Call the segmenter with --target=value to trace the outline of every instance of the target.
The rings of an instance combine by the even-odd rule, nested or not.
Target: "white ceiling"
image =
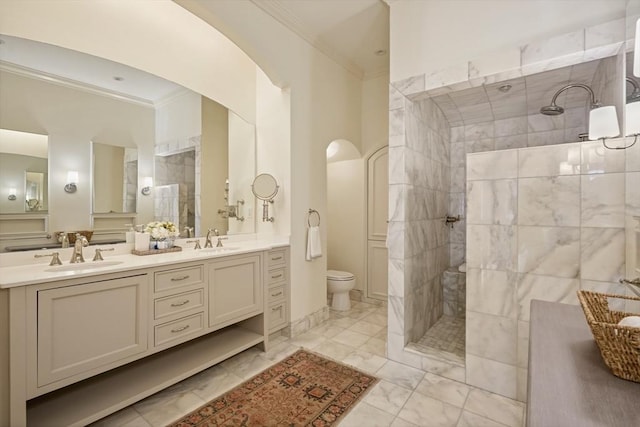
[[[79,84],[86,89],[93,89],[123,96],[127,98],[149,103],[155,103],[184,88],[169,81],[128,66],[101,58],[56,46],[25,39],[0,34],[0,65],[14,67],[21,71],[71,84]]]
[[[381,75],[389,71],[389,6],[381,0],[250,0],[255,4],[318,49],[359,77],[364,79]],[[375,52],[384,51],[382,55]]]

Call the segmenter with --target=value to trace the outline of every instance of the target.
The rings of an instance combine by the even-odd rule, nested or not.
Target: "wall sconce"
[[[145,177],[143,180],[143,186],[141,190],[141,194],[145,196],[149,196],[151,192],[151,188],[153,187],[153,178],[151,177]]]
[[[15,201],[17,198],[16,193],[17,195],[17,191],[16,188],[9,188],[9,191],[8,200],[13,201]]]
[[[67,183],[64,187],[64,191],[68,193],[75,193],[77,190],[78,175],[78,171],[74,171],[70,170],[67,174]]]
[[[589,114],[589,140],[601,140],[605,148],[610,149],[624,149],[629,147],[611,147],[606,144],[606,139],[615,137],[620,134],[620,130],[615,106],[605,106],[592,109]]]

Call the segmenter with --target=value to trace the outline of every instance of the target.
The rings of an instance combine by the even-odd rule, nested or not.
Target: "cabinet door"
[[[261,271],[261,255],[252,255],[245,257],[214,262],[209,265],[209,326],[225,326],[239,320],[245,319],[261,312],[263,308],[262,280]]]
[[[147,275],[138,276],[38,291],[38,347],[37,351],[38,369],[38,387],[66,378],[89,371],[93,374],[102,371],[98,368],[147,350],[146,320],[147,316]]]
[[[384,242],[369,240],[368,243],[368,274],[367,272],[368,283],[366,297],[381,300],[386,300],[387,296],[388,282],[388,251]]]

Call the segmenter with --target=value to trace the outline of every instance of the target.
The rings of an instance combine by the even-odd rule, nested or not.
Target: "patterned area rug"
[[[328,426],[335,425],[353,406],[379,379],[342,364],[327,359],[305,350],[298,350],[297,352],[179,420],[172,427],[213,426]]]

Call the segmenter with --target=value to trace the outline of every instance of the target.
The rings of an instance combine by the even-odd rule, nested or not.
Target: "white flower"
[[[172,222],[168,221],[154,221],[147,224],[145,228],[145,232],[149,233],[153,240],[162,240],[166,239],[170,237],[178,237],[180,233]]]

